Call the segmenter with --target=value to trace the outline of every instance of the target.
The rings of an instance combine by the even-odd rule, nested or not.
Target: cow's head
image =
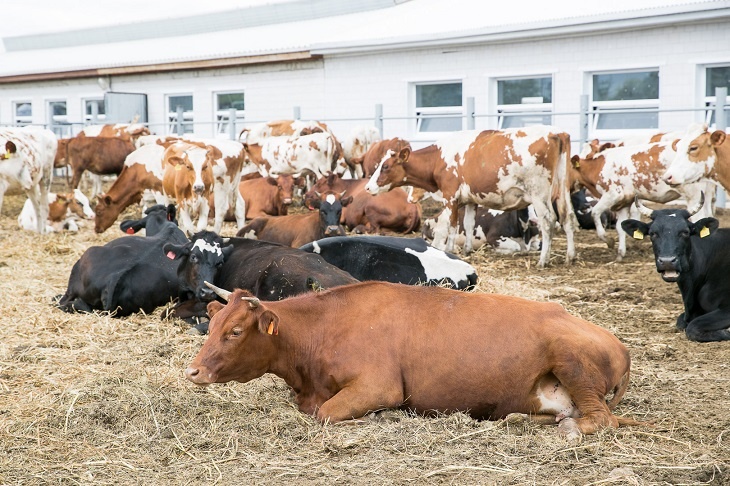
[[[637,198],[636,205],[640,212],[651,219],[650,224],[630,219],[623,221],[621,225],[624,231],[635,239],[641,240],[648,235],[651,239],[657,270],[666,282],[676,282],[683,272],[689,271],[691,246],[691,236],[707,237],[719,227],[718,219],[712,218],[705,218],[693,223],[688,219],[702,208],[704,201],[704,194],[696,206],[687,210],[666,209],[653,211],[645,207]]]
[[[225,305],[215,301],[208,304],[208,313],[211,319],[209,327],[209,337],[193,361],[185,371],[186,378],[199,385],[232,381],[246,382],[261,376],[268,371],[272,361],[275,357],[275,342],[279,333],[279,317],[250,293],[241,289],[230,293],[214,287],[219,296],[229,302]]]
[[[342,179],[338,174],[330,173],[329,175],[319,178],[311,188],[304,196],[304,205],[313,211],[318,206],[318,202],[321,198],[321,194],[325,192],[330,191],[337,193],[343,193],[347,188]]]
[[[276,177],[267,177],[266,179],[269,184],[277,188],[277,194],[280,202],[283,207],[287,207],[292,204],[293,199],[294,189],[300,182],[299,178],[289,174],[281,174]]]
[[[95,233],[102,233],[112,225],[116,219],[119,213],[118,209],[119,203],[115,202],[109,194],[104,193],[97,196],[97,202],[94,210],[96,215],[95,218]]]
[[[342,209],[352,202],[353,196],[343,197],[342,193],[336,193],[332,191],[327,191],[322,194],[317,193],[318,198],[314,200],[314,206],[319,209],[320,221],[320,229],[325,237],[338,236],[345,236],[345,231],[340,222],[342,218]]]
[[[161,231],[168,222],[176,226],[178,225],[176,218],[176,210],[175,205],[171,204],[167,206],[161,205],[155,205],[145,210],[145,217],[137,220],[126,220],[120,223],[120,229],[127,234],[134,234],[144,228],[146,237],[153,236]]]
[[[704,177],[710,176],[714,171],[717,158],[716,149],[723,144],[726,138],[725,132],[718,130],[709,134],[706,125],[692,126],[681,139],[675,140],[672,146],[677,153],[663,176],[664,181],[671,186],[695,182]]]
[[[213,168],[217,160],[221,155],[219,150],[213,147],[200,144],[194,145],[187,142],[182,142],[168,147],[165,154],[165,178],[174,180],[175,191],[178,197],[189,199],[195,196],[207,196],[211,191],[213,184]]]
[[[189,243],[180,245],[169,243],[164,245],[163,250],[167,257],[174,260],[181,260],[178,269],[178,278],[181,291],[193,294],[196,299],[205,302],[215,299],[215,294],[204,282],[213,282],[217,276],[226,260],[233,251],[233,246],[225,243],[223,239],[218,234],[208,231],[202,231],[194,235]]]
[[[365,187],[368,192],[373,195],[386,192],[395,187],[401,186],[407,183],[407,174],[404,165],[407,163],[411,153],[411,148],[407,141],[404,145],[399,139],[393,139],[384,144],[387,149],[369,181]]]

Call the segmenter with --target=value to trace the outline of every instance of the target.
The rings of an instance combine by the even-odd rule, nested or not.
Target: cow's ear
[[[649,230],[649,225],[640,221],[631,219],[627,219],[622,222],[621,226],[624,231],[633,238],[638,240],[642,240],[648,234]]]
[[[13,141],[8,140],[5,145],[6,151],[6,158],[10,154],[16,153],[17,149],[16,145],[12,142]]]
[[[222,248],[222,252],[224,257],[224,260],[227,260],[233,252],[234,248],[234,244],[230,244]]]
[[[576,168],[576,169],[580,167],[580,159],[579,155],[573,155],[571,158],[571,162],[574,168]]]
[[[107,194],[103,194],[99,196],[99,202],[103,203],[104,205],[109,206],[112,204],[112,201],[111,197]]]
[[[699,220],[692,225],[692,234],[696,234],[703,238],[709,235],[718,229],[719,225],[719,222],[716,218],[710,217]]]
[[[168,243],[163,246],[163,252],[169,259],[174,260],[180,258],[184,256],[189,255],[190,249],[187,244],[183,245],[177,245],[170,243]]]
[[[167,159],[167,163],[174,166],[180,165],[184,164],[184,163],[183,159],[177,156],[172,156]]]
[[[279,317],[273,312],[269,310],[265,310],[259,315],[258,323],[259,332],[272,335],[278,335],[279,325]]]
[[[270,177],[266,177],[265,179],[267,182],[269,184],[273,186],[277,186],[278,182],[277,178]]]
[[[218,301],[212,301],[208,303],[207,307],[207,311],[208,317],[212,319],[215,314],[226,306],[222,303]]]
[[[720,130],[716,130],[711,134],[710,138],[712,145],[717,146],[722,145],[726,138],[726,135],[724,131]]]
[[[410,148],[406,147],[402,149],[401,148],[398,158],[404,162],[407,162],[411,152]]]
[[[677,145],[679,140],[677,139],[676,139],[672,142],[671,146],[673,151],[677,152]]]
[[[617,146],[615,144],[610,142],[606,142],[599,146],[598,152],[601,152],[607,149],[614,148]]]
[[[348,196],[340,199],[341,204],[344,208],[345,207],[350,204],[353,200],[353,196]]]

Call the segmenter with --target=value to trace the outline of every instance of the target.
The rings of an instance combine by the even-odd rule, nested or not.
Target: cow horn
[[[700,197],[700,199],[696,205],[692,208],[687,208],[690,217],[698,213],[702,208],[704,204],[705,196],[704,198],[704,193],[702,190]]]
[[[214,285],[206,281],[204,281],[205,284],[219,296],[227,302],[229,302],[230,296],[232,292],[225,290]]]
[[[242,297],[241,299],[248,302],[251,308],[256,308],[260,305],[260,301],[258,298],[254,297]]]
[[[638,196],[636,196],[635,199],[635,204],[640,213],[645,216],[650,217],[652,216],[653,212],[654,211],[649,208],[648,208],[642,204]]]

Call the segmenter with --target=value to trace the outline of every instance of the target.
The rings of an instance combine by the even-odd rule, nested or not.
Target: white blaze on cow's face
[[[702,178],[710,175],[715,165],[716,157],[714,145],[722,143],[718,132],[711,134],[707,131],[707,126],[691,126],[687,133],[675,143],[676,153],[663,176],[664,181],[671,185],[685,184],[695,182]]]
[[[197,240],[193,246],[193,249],[198,249],[202,253],[206,252],[210,252],[218,256],[222,256],[222,251],[220,246],[216,241],[212,244],[209,243],[202,238]]]
[[[392,150],[388,150],[379,164],[365,187],[367,192],[374,195],[387,192],[392,188],[392,184],[389,183],[382,186],[379,185],[379,181],[385,165],[385,170],[389,169],[389,164],[396,154]]]

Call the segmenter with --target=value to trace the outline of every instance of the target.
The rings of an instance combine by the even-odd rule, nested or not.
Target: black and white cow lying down
[[[447,284],[458,289],[471,290],[477,284],[477,272],[471,265],[446,252],[433,248],[420,238],[409,238],[382,236],[351,236],[349,237],[332,237],[315,241],[301,247],[302,250],[320,255],[326,261],[346,271],[360,281],[377,280],[414,285],[418,284],[435,285]]]
[[[651,239],[657,269],[665,282],[677,282],[684,304],[684,312],[677,317],[676,328],[684,330],[689,340],[706,342],[730,340],[730,252],[730,229],[718,229],[718,220],[712,217],[704,218],[692,223],[689,219],[703,207],[704,195],[695,207],[687,210],[675,209],[652,210],[643,206],[637,199],[636,204],[640,212],[652,220],[648,223],[630,219],[622,222],[623,231],[641,241],[647,236]]]

